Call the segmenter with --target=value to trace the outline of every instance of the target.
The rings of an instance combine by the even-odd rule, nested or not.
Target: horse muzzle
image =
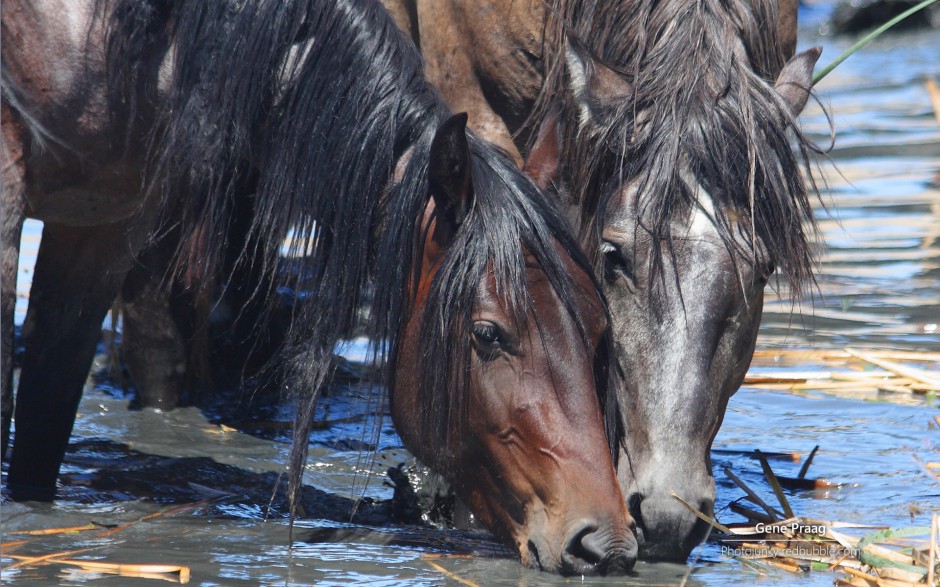
[[[709,525],[697,517],[679,501],[667,493],[646,497],[634,494],[627,500],[631,505],[631,511],[637,523],[637,539],[639,546],[639,556],[645,560],[659,560],[685,562],[693,549],[705,539]],[[679,495],[708,516],[712,513],[714,505],[714,491],[704,492],[697,499]]]
[[[530,567],[567,576],[586,575],[622,575],[628,573],[633,567],[637,559],[638,547],[635,537],[626,525],[620,525],[612,523],[602,523],[592,519],[583,519],[572,525],[563,541],[560,555],[554,555],[549,545],[550,541],[543,537],[530,536],[525,548],[520,549],[522,563]]]

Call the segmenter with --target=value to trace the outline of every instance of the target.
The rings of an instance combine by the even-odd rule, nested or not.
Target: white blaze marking
[[[681,174],[683,179],[693,191],[696,196],[697,206],[693,206],[688,236],[703,236],[715,230],[714,224],[715,212],[713,199],[711,195],[697,180],[691,173],[686,171]]]

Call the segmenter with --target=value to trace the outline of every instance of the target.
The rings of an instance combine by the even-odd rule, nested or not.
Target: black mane
[[[812,174],[810,154],[819,151],[800,131],[793,114],[771,85],[786,61],[776,30],[778,3],[768,0],[676,0],[654,1],[556,0],[550,46],[557,48],[547,60],[546,79],[532,120],[540,120],[557,96],[570,95],[565,70],[565,36],[576,38],[602,63],[619,72],[631,86],[631,95],[608,109],[586,132],[574,127],[565,130],[562,177],[581,213],[582,241],[595,261],[605,212],[615,184],[638,181],[638,205],[655,251],[651,262],[662,263],[660,243],[671,243],[670,220],[675,213],[695,205],[694,196],[678,175],[686,166],[715,198],[716,223],[724,241],[732,246],[734,232],[741,231],[748,240],[759,239],[795,294],[813,281],[815,225],[809,195],[818,193]],[[757,263],[753,253],[733,247],[732,255]],[[636,124],[641,111],[643,123]]]
[[[149,180],[160,196],[179,206],[183,253],[178,270],[194,282],[211,277],[224,248],[235,200],[250,197],[254,208],[250,242],[261,250],[272,273],[285,235],[293,229],[295,254],[303,252],[305,278],[317,285],[296,313],[287,348],[287,384],[299,403],[291,470],[295,487],[302,469],[316,393],[328,376],[333,344],[351,329],[363,289],[370,284],[375,292],[368,320],[369,335],[378,348],[386,340],[393,360],[409,303],[409,281],[423,245],[420,223],[428,200],[428,156],[434,132],[450,113],[423,76],[421,58],[411,42],[403,38],[377,0],[293,0],[289,1],[173,0],[169,11],[157,0],[112,0],[110,48],[149,42],[140,31],[161,31],[173,49],[173,75],[166,98],[156,104],[157,131],[147,138],[155,165]],[[592,273],[560,213],[522,176],[508,157],[471,136],[474,202],[435,280],[425,316],[427,332],[421,343],[425,419],[446,447],[446,427],[452,413],[462,414],[466,385],[471,305],[483,272],[491,268],[516,320],[525,321],[527,304],[524,251],[536,259],[570,314],[581,324],[574,286],[564,267],[563,253]],[[131,108],[126,97],[156,91],[157,83],[136,74],[141,69],[130,52],[109,54],[112,101],[130,115],[147,110],[138,103]],[[609,430],[617,430],[616,394],[599,390]]]

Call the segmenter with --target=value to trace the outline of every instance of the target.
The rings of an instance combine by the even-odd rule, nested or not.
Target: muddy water
[[[457,585],[448,572],[483,585],[542,585],[564,581],[522,568],[483,532],[424,529],[394,521],[408,515],[395,509],[385,470],[411,461],[389,424],[363,433],[362,391],[345,386],[335,391],[317,419],[333,423],[316,432],[306,473],[305,518],[293,531],[302,540],[290,553],[282,496],[270,497],[287,452],[281,413],[266,414],[268,424],[245,433],[216,424],[238,405],[206,410],[187,408],[168,413],[128,410],[128,401],[111,381],[89,382],[63,473],[62,499],[53,505],[2,503],[2,540],[22,539],[18,531],[96,523],[102,527],[62,536],[39,536],[12,553],[5,548],[3,567],[15,562],[7,554],[40,555],[59,551],[89,549],[73,556],[114,562],[188,565],[195,585],[313,584],[332,585]],[[927,183],[940,168],[940,126],[933,116],[924,83],[927,75],[940,79],[940,34],[933,32],[890,37],[877,42],[841,66],[818,87],[821,102],[833,114],[837,137],[831,163],[822,163],[831,215],[818,212],[825,238],[817,297],[796,303],[769,291],[759,348],[845,348],[940,350],[940,191]],[[838,489],[787,492],[795,512],[814,518],[893,525],[924,525],[940,504],[939,491],[914,459],[939,460],[940,432],[927,426],[938,412],[937,398],[865,393],[838,396],[812,390],[796,394],[743,388],[733,399],[715,446],[714,460],[720,520],[736,521],[735,515],[721,509],[742,495],[722,472],[726,466],[771,499],[756,462],[735,452],[753,449],[808,452],[815,444],[822,446],[810,472],[841,484]],[[689,566],[639,563],[636,577],[587,584],[674,584],[690,573],[687,584],[832,584],[833,576],[822,572],[802,577],[769,569],[765,578],[723,553],[719,544],[707,544],[696,551]],[[3,570],[2,581],[17,584],[153,584],[155,580],[114,577],[53,565]],[[815,3],[802,14],[801,46],[824,45],[823,63],[835,58],[852,40],[817,36],[828,5]],[[816,105],[803,115],[804,128],[822,142],[828,137],[826,118]],[[40,228],[31,223],[24,238],[25,257],[35,254]],[[800,464],[775,460],[777,473],[794,476]],[[353,523],[348,514],[354,497],[366,496]],[[28,291],[28,262],[21,273],[20,291]],[[811,365],[786,365],[779,370],[804,370]],[[363,456],[360,447],[379,449]]]

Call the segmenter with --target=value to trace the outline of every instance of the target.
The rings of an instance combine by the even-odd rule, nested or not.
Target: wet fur
[[[715,201],[716,225],[735,258],[746,263],[773,262],[797,295],[813,282],[815,226],[810,199],[818,192],[813,181],[810,157],[819,150],[801,133],[795,117],[771,83],[789,57],[776,29],[765,24],[778,21],[778,3],[766,0],[722,2],[717,1],[615,2],[583,0],[557,2],[553,41],[545,44],[555,50],[546,65],[547,76],[530,121],[539,121],[558,95],[564,95],[570,86],[563,55],[563,35],[570,35],[605,65],[622,74],[632,93],[598,114],[588,131],[568,124],[562,143],[562,178],[580,214],[579,227],[586,247],[599,243],[606,211],[615,186],[605,183],[611,180],[621,183],[639,178],[638,194],[657,194],[642,201],[643,222],[639,229],[647,234],[657,251],[650,258],[658,272],[663,254],[671,254],[671,218],[694,206],[695,199],[679,176],[687,164]],[[744,231],[747,240],[762,240],[768,258],[762,259],[734,244],[736,231]],[[589,250],[600,271],[601,255]],[[642,124],[636,124],[639,112],[645,113]],[[791,147],[790,137],[795,137],[796,154]]]

